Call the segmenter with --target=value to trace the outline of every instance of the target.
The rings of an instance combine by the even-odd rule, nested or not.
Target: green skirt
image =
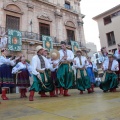
[[[61,64],[59,68],[58,67],[57,76],[58,86],[56,87],[60,88],[63,87],[61,88],[67,89],[71,88],[73,86],[74,76],[73,71],[70,65],[68,64]]]
[[[78,90],[85,91],[85,89],[89,89],[91,86],[90,80],[89,77],[84,75],[84,70],[80,70],[80,72],[81,78],[76,79],[76,83],[77,87]],[[77,70],[77,72],[78,72],[78,71]]]
[[[42,80],[42,81],[46,87],[42,86],[41,82],[40,81],[37,77],[38,76],[33,75],[33,81],[34,79],[32,86],[30,87],[30,91],[40,92],[38,91],[45,92],[50,92],[54,90],[54,86],[51,80],[50,78],[49,80],[49,77],[46,71],[46,76],[48,80],[49,81],[45,82],[45,77],[43,73],[40,73]]]
[[[111,89],[117,88],[118,87],[118,83],[117,76],[115,73],[106,73],[105,79],[102,83],[101,81],[100,87],[103,91],[107,91]]]

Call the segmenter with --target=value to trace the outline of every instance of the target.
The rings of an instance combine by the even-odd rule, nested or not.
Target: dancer
[[[30,81],[29,77],[31,73],[32,70],[30,64],[26,62],[25,57],[26,56],[22,55],[19,60],[19,61],[16,65],[12,70],[12,74],[16,74],[16,84],[19,88],[20,94],[20,98],[28,97],[26,95],[26,94],[28,86],[29,88],[30,86]]]
[[[8,100],[8,97],[6,95],[8,89],[11,88],[15,87],[15,83],[13,79],[12,72],[12,66],[14,66],[16,62],[17,59],[18,61],[19,57],[16,57],[14,60],[12,57],[8,59],[8,58],[5,57],[8,55],[8,51],[4,48],[1,49],[0,64],[0,82],[2,89],[2,95],[1,96],[3,100]]]
[[[119,71],[116,71],[117,76],[118,74],[118,79],[120,82],[120,44],[118,44],[118,50],[116,50],[114,55],[116,58],[119,64]]]
[[[104,70],[104,74],[105,73],[103,78],[104,80],[105,81],[101,82],[100,87],[103,91],[103,92],[107,92],[109,89],[111,93],[112,92],[116,92],[116,88],[118,87],[118,83],[117,76],[115,72],[116,71],[118,71],[119,70],[118,61],[115,60],[113,54],[114,53],[109,53],[108,55],[109,59],[105,61],[104,61],[102,69]]]
[[[105,60],[108,60],[108,53],[106,49],[106,47],[102,47],[101,50],[102,55],[100,61],[101,59],[102,64]]]
[[[58,68],[60,55],[58,51],[54,49],[54,51],[53,49],[50,53],[51,61],[50,60],[51,66],[51,70],[50,68],[51,72],[51,78],[55,87],[55,95],[58,96],[58,87],[57,89],[58,85],[57,74],[57,70]]]
[[[74,59],[74,64],[73,65],[76,69],[77,73],[76,78],[76,82],[78,90],[80,90],[80,94],[83,94],[83,90],[84,92],[86,88],[87,89],[89,94],[90,93],[93,91],[90,90],[91,86],[90,79],[87,75],[85,68],[85,67],[87,64],[87,58],[84,56],[82,56],[82,52],[81,49],[78,49],[76,52],[77,57]]]
[[[44,93],[46,92],[50,92],[50,95],[53,96],[54,86],[52,83],[52,82],[49,78],[46,72],[47,71],[45,70],[50,68],[50,65],[47,59],[43,56],[42,57],[43,51],[44,50],[42,46],[41,47],[40,45],[36,47],[37,54],[34,57],[33,55],[32,62],[32,67],[33,81],[34,79],[32,86],[30,88],[30,92],[29,101],[33,101],[34,93],[35,92],[39,92],[41,93],[41,97],[49,97]]]
[[[86,70],[89,78],[90,78],[91,86],[92,92],[94,92],[95,78],[95,76],[93,70],[94,70],[93,65],[91,61],[91,57],[88,57],[87,60]]]
[[[63,48],[59,51],[60,55],[60,62],[57,72],[58,86],[60,89],[60,94],[62,94],[65,96],[70,96],[68,93],[68,89],[72,87],[73,83],[73,73],[72,68],[70,64],[72,61],[73,63],[74,55],[72,51],[67,49],[66,46],[66,42],[62,41],[61,42],[61,48]],[[64,94],[62,93],[64,92]],[[63,90],[64,88],[64,91]]]

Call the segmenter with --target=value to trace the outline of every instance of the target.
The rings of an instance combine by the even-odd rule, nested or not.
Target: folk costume
[[[102,52],[100,59],[100,60],[102,63],[106,60],[108,60],[108,54],[106,50],[106,47],[102,47],[101,50],[101,54]]]
[[[6,58],[5,54],[4,56],[4,52],[7,50],[3,48],[1,51],[2,55],[0,57],[0,82],[2,89],[3,87],[2,92],[2,96],[1,96],[3,100],[8,100],[8,97],[6,97],[6,93],[9,87],[11,88],[15,86],[15,84],[12,74],[12,66],[14,66],[16,62],[15,60],[11,60],[11,58],[7,59],[9,58]]]
[[[100,87],[105,93],[106,91],[110,90],[110,92],[115,92],[117,87],[118,87],[118,83],[117,76],[115,72],[116,71],[118,71],[119,70],[118,63],[117,61],[113,59],[111,62],[109,57],[109,60],[104,61],[103,65],[103,69],[105,73],[103,79],[105,81],[101,82]],[[110,54],[108,55],[113,57],[112,53],[108,53]]]
[[[57,71],[59,63],[59,59],[60,55],[58,51],[54,49],[54,50],[51,51],[50,54],[51,59],[50,60],[51,68],[50,66],[51,74],[51,79],[55,87],[55,91],[54,91],[56,96],[57,94],[58,96],[58,87],[57,89],[58,84],[57,75]]]
[[[116,50],[114,55],[116,58],[119,64],[119,71],[116,71],[117,76],[118,74],[118,79],[120,82],[120,49],[118,50]],[[120,46],[120,44],[117,45]]]
[[[73,73],[71,65],[70,64],[72,60],[73,62],[74,56],[74,55],[72,51],[67,49],[64,51],[62,48],[60,51],[59,49],[60,58],[60,62],[57,72],[58,86],[59,89],[60,87],[60,94],[63,94],[63,88],[64,90],[64,96],[70,96],[68,93],[68,89],[72,87],[73,83]],[[66,46],[66,43],[62,41],[61,44],[65,44]],[[64,59],[65,58],[67,59]]]
[[[87,74],[90,79],[92,92],[94,92],[94,90],[95,78],[94,71],[92,70],[94,70],[92,62],[91,63],[88,59],[86,66],[86,70]],[[89,57],[89,59],[90,59],[90,58]]]
[[[91,93],[91,89],[90,91],[91,86],[90,79],[87,74],[85,68],[87,62],[87,58],[86,57],[81,55],[82,56],[78,56],[74,59],[75,63],[72,65],[76,68],[77,74],[76,75],[76,79],[77,89],[80,90],[80,94],[83,94],[83,90],[84,92],[86,88],[88,91],[88,93]],[[83,52],[79,49],[75,52],[81,52],[81,53]]]
[[[50,67],[50,65],[48,61],[44,56],[40,55],[36,54],[38,55],[33,56],[32,61],[32,67],[33,81],[34,79],[32,86],[30,88],[30,93],[29,100],[32,101],[33,101],[34,92],[39,92],[41,93],[41,97],[46,97],[48,96],[44,93],[46,92],[53,92],[54,88],[54,86],[49,78],[47,73],[46,70],[47,69],[51,68]],[[37,46],[36,49],[38,53],[42,48],[43,50],[43,47],[41,46]]]
[[[29,77],[31,73],[32,70],[30,64],[29,64],[26,62],[22,63],[24,62],[19,62],[14,68],[13,66],[12,73],[12,74],[16,74],[16,86],[18,86],[19,87],[20,95],[21,93],[20,98],[27,97],[26,95],[27,89],[26,88],[30,87],[30,81]]]

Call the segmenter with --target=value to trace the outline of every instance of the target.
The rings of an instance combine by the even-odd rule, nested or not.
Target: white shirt
[[[59,61],[60,60],[50,60],[50,66],[51,64],[50,70],[53,72],[58,68],[59,64],[58,65]],[[57,65],[54,69],[53,64],[57,64]]]
[[[67,61],[70,61],[74,59],[74,55],[72,51],[70,50],[66,50],[67,57]],[[64,53],[62,49],[60,51],[59,49],[60,56],[60,60],[64,57]],[[63,59],[62,61],[64,61]]]
[[[9,59],[4,57],[5,56],[0,56],[0,65],[5,64],[13,66],[15,65],[15,61],[14,60],[10,60],[10,57]]]
[[[120,59],[120,57],[119,50],[116,50],[114,56],[118,59]]]
[[[101,55],[100,57],[100,61],[103,63],[105,61],[109,59],[107,54],[106,56]]]
[[[113,59],[112,68],[111,66],[111,71],[118,71],[119,69],[118,65],[119,67],[118,62],[119,61],[114,60]],[[109,60],[105,60],[107,61],[104,61],[103,65],[104,71],[107,70],[108,70],[109,62]]]
[[[86,60],[87,62],[87,58],[85,56],[81,56],[82,65],[80,65],[80,62],[79,57],[75,57],[74,60],[75,62],[76,60],[76,64],[73,63],[73,65],[76,69],[76,66],[78,68],[82,68],[86,66],[87,65]]]
[[[49,69],[50,68],[50,64],[47,59],[48,58],[46,58],[43,56],[42,56],[44,60],[45,64],[45,68],[41,68],[41,62],[38,56],[39,55],[34,55],[36,56],[33,56],[31,64],[32,66],[32,74],[37,75],[40,73],[36,71],[38,70],[35,69],[42,70]]]

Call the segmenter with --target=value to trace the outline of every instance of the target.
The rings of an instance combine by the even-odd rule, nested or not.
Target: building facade
[[[93,19],[96,21],[97,21],[99,30],[99,35],[100,39],[101,47],[106,46],[106,47],[109,52],[114,52],[117,48],[117,44],[119,44],[120,42],[120,31],[119,33],[120,29],[120,4],[115,7],[101,14],[94,17]]]
[[[35,48],[38,44],[42,45],[42,35],[51,36],[54,42],[54,48],[59,49],[60,44],[59,46],[60,41],[67,41],[68,43],[72,40],[73,41],[78,41],[80,44],[80,46],[85,46],[85,42],[83,26],[83,21],[84,15],[81,14],[80,7],[80,0],[0,0],[0,36],[1,36],[6,33],[8,29],[13,29],[18,30],[22,32],[22,53],[26,55],[27,59],[31,59],[35,52]],[[15,52],[15,54],[19,54],[19,52]]]
[[[90,42],[88,42],[87,41],[86,46],[90,51],[88,54],[89,57],[92,57],[94,53],[98,52],[97,51],[97,47],[94,43]]]

